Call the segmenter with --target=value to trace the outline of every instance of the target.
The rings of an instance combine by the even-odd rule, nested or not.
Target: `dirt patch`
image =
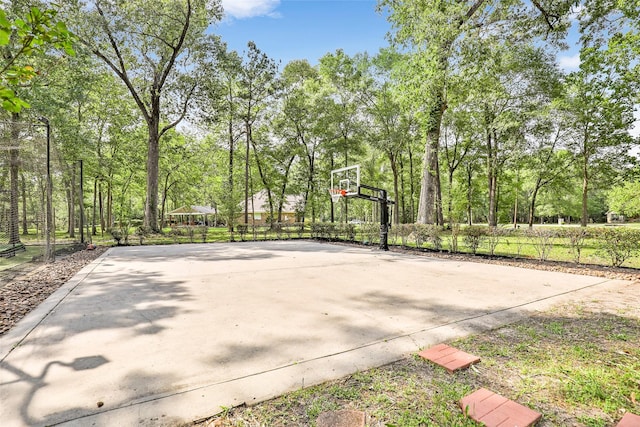
[[[0,288],[0,336],[6,333],[20,320],[47,298],[85,266],[98,257],[108,249],[107,247],[98,247],[94,250],[82,250],[57,258],[54,263],[42,265],[33,269],[24,268],[21,273]]]

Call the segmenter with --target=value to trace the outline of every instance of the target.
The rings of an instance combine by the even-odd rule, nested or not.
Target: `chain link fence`
[[[54,261],[55,257],[80,242],[78,230],[78,196],[79,180],[75,161],[69,162],[62,158],[51,138],[51,130],[47,119],[36,122],[26,122],[15,117],[0,120],[0,286],[20,274],[36,267],[42,263]]]

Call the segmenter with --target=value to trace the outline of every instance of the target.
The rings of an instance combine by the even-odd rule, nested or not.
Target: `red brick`
[[[342,410],[340,411],[332,411],[321,413],[316,422],[317,427],[365,427],[365,416],[364,412],[352,410]]]
[[[483,423],[487,427],[527,427],[532,426],[541,418],[541,414],[515,402],[507,399],[495,393],[483,388],[461,399],[460,404],[461,408],[465,415],[476,421]]]
[[[640,427],[640,416],[630,413],[626,413],[616,426],[617,427]]]
[[[466,368],[472,364],[480,361],[480,358],[444,344],[438,344],[438,345],[422,351],[418,353],[418,355],[440,366],[444,367],[447,371],[451,373],[457,370]]]

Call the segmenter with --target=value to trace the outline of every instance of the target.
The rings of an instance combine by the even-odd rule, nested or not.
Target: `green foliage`
[[[538,228],[526,230],[524,234],[528,238],[535,249],[539,259],[543,261],[547,260],[554,245],[554,239],[557,235],[556,231],[552,229]]]
[[[72,45],[74,39],[64,23],[56,20],[57,12],[51,9],[41,10],[33,5],[24,16],[11,18],[7,14],[5,10],[0,9],[0,48],[3,52],[2,59],[0,63],[0,98],[1,106],[4,110],[15,113],[19,113],[24,108],[31,106],[15,93],[15,87],[26,85],[40,73],[29,61],[38,56],[44,54],[51,48],[59,49],[71,56],[75,54]]]
[[[586,242],[586,239],[590,237],[591,233],[585,228],[572,228],[564,230],[561,235],[569,240],[570,249],[575,263],[580,263],[582,251]]]
[[[424,224],[415,224],[413,230],[414,237],[416,242],[416,247],[421,248],[426,242],[435,250],[439,251],[442,247],[441,229],[439,226]]]
[[[611,189],[607,194],[607,203],[611,211],[631,217],[636,217],[640,216],[640,181],[628,181],[621,186],[617,186]]]
[[[487,234],[487,228],[479,226],[470,226],[463,229],[463,240],[464,244],[468,247],[472,254],[476,254],[479,248],[483,245],[486,240]]]
[[[616,267],[620,266],[631,257],[640,252],[640,230],[620,227],[608,227],[597,230],[599,250],[608,257],[612,266]]]

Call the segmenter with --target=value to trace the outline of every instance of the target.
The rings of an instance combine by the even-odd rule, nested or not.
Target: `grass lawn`
[[[612,426],[628,411],[640,415],[640,313],[632,300],[627,307],[600,301],[590,301],[562,306],[519,322],[450,343],[458,348],[481,357],[481,362],[464,371],[450,374],[415,355],[386,366],[354,374],[340,380],[303,389],[251,407],[227,408],[221,415],[199,422],[203,426],[314,426],[318,415],[325,411],[347,409],[365,411],[368,426],[475,426],[480,425],[464,417],[457,401],[482,386],[542,413],[544,417],[536,426],[580,426],[597,427]],[[640,297],[640,290],[636,290],[634,298]]]

